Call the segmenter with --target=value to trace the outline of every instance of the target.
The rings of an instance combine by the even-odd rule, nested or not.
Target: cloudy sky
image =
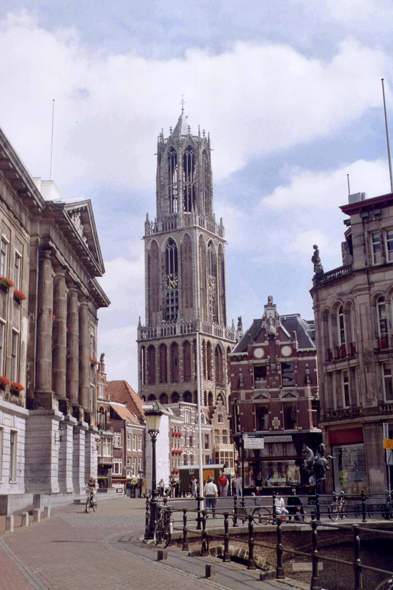
[[[392,55],[393,6],[390,0],[250,0],[246,3],[233,0],[169,0],[165,1],[104,0],[14,0],[0,5],[0,125],[34,177],[49,178],[52,99],[56,101],[54,179],[65,199],[82,196],[92,200],[106,268],[102,284],[113,304],[100,312],[99,351],[106,351],[107,372],[110,379],[126,379],[136,388],[136,325],[140,314],[144,320],[143,263],[143,222],[146,212],[155,217],[155,157],[157,134],[176,124],[182,94],[186,101],[186,113],[194,133],[198,125],[210,132],[213,146],[214,204],[216,216],[225,218],[229,320],[242,314],[245,326],[261,315],[268,296],[272,294],[281,314],[297,312],[311,319],[312,244],[318,243],[325,271],[339,266],[343,216],[338,206],[347,203],[347,174],[350,174],[351,192],[365,191],[370,197],[389,192],[380,78],[386,79],[386,95],[393,134]]]

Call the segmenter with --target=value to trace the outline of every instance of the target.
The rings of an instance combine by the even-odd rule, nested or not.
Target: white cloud
[[[105,361],[108,380],[124,379],[128,381],[137,392],[138,386],[137,357],[137,346],[136,342],[137,332],[137,325],[127,325],[120,328],[115,328],[101,331],[99,342],[100,350],[105,351]]]
[[[56,98],[55,151],[55,178],[61,190],[70,191],[79,178],[88,178],[98,184],[127,187],[154,187],[155,139],[162,126],[175,126],[180,95],[185,94],[193,132],[197,132],[197,124],[207,125],[212,134],[215,179],[221,179],[242,168],[250,158],[330,135],[360,117],[370,107],[380,106],[380,89],[370,84],[370,80],[382,77],[387,70],[383,50],[371,50],[353,41],[344,41],[329,61],[308,58],[288,46],[269,43],[260,44],[238,43],[231,49],[216,55],[200,49],[188,49],[184,58],[163,60],[147,59],[131,53],[107,54],[89,51],[79,40],[74,30],[49,33],[25,13],[0,20],[0,65],[3,87],[8,90],[0,95],[2,126],[35,175],[46,177],[49,169],[50,132],[52,99]]]

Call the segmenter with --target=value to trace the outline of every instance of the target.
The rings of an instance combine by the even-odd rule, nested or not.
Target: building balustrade
[[[182,320],[175,322],[163,322],[159,327],[154,327],[138,326],[138,340],[145,340],[154,339],[167,336],[177,336],[187,334],[195,334],[198,329],[202,334],[206,334],[222,338],[235,342],[235,338],[236,332],[234,327],[226,327],[218,325],[214,323],[196,320],[187,321]]]
[[[146,220],[145,227],[145,235],[148,235],[171,231],[178,229],[197,226],[223,238],[225,237],[225,229],[221,219],[219,224],[215,221],[214,217],[209,217],[192,213],[175,213],[177,214],[168,215],[163,217],[159,220],[156,219],[153,221]]]
[[[349,349],[347,349],[346,343],[336,347],[335,351],[332,349],[326,349],[326,361],[329,362],[338,361],[344,359],[348,356],[355,356],[357,352],[356,343],[353,342],[349,344]]]
[[[334,420],[345,419],[351,417],[360,416],[362,409],[356,406],[351,407],[343,408],[335,410],[330,410],[322,417],[322,421],[327,420],[327,421]]]
[[[345,265],[347,266],[342,266],[325,273],[319,275],[315,275],[314,280],[318,286],[323,285],[327,283],[334,281],[343,277],[351,274],[353,270],[352,269],[352,265]]]
[[[389,347],[389,339],[388,335],[384,335],[386,336],[380,336],[382,337],[378,338],[377,344],[377,348],[381,350],[390,348]]]

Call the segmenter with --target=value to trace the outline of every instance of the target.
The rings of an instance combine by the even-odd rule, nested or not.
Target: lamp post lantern
[[[157,502],[156,466],[156,448],[157,434],[158,436],[161,417],[164,413],[161,405],[158,401],[154,401],[144,406],[145,415],[149,434],[151,438],[152,448],[152,488],[150,504],[150,511],[149,526],[145,534],[145,541],[149,540],[154,538],[154,531],[156,518]]]

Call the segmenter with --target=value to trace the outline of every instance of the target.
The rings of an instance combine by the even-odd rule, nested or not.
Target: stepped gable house
[[[346,228],[342,251],[343,266],[325,273],[319,260],[314,262],[314,277],[311,291],[314,307],[321,402],[321,425],[328,450],[335,458],[332,471],[328,473],[328,491],[359,493],[365,486],[370,493],[384,493],[388,487],[383,440],[383,423],[388,424],[389,438],[393,437],[393,193],[365,200],[364,192],[349,196],[349,203],[340,208],[347,217],[344,221]]]
[[[304,443],[315,450],[321,440],[321,431],[317,428],[318,394],[316,363],[316,350],[313,338],[313,323],[303,320],[299,314],[279,315],[270,296],[262,318],[254,320],[252,325],[244,334],[230,355],[232,427],[235,439],[240,446],[240,433],[264,436],[264,450],[245,450],[245,487],[254,490],[256,474],[261,471],[264,488],[271,494],[271,488],[304,484],[308,484],[308,476],[302,469]]]
[[[197,330],[201,333],[202,367],[202,405],[213,407],[220,398],[227,408],[230,387],[227,370],[228,355],[234,346],[236,334],[234,327],[227,328],[226,282],[225,275],[225,233],[222,220],[217,224],[214,215],[210,137],[200,130],[194,135],[183,111],[174,129],[166,139],[162,133],[158,136],[157,155],[157,183],[156,218],[152,222],[147,215],[145,226],[145,261],[146,325],[138,325],[139,395],[146,401],[157,399],[164,405],[181,401],[195,404],[197,400]]]
[[[10,511],[10,497],[14,508],[21,508],[32,499],[32,494],[78,494],[89,475],[97,473],[96,382],[97,312],[99,308],[109,306],[109,301],[96,279],[105,272],[90,200],[63,203],[54,182],[32,178],[4,134],[0,129],[0,213],[1,235],[0,274],[0,512]]]

